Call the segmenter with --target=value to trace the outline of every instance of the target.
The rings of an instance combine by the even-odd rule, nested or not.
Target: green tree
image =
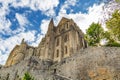
[[[114,0],[118,3],[120,3],[120,0]]]
[[[116,10],[112,15],[112,16],[108,21],[107,19],[106,26],[108,29],[108,31],[115,41],[118,40],[116,41],[120,41],[120,11],[118,10]]]
[[[26,72],[23,77],[22,80],[34,80],[34,78],[27,72]]]
[[[99,23],[92,23],[88,29],[87,29],[85,37],[88,42],[89,45],[92,46],[96,46],[100,45],[101,38],[102,40],[104,38],[103,33],[104,35],[104,30]]]

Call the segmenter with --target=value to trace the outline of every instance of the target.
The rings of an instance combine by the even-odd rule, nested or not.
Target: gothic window
[[[59,57],[59,50],[57,50],[56,55],[56,57]]]
[[[67,46],[65,46],[65,54],[69,53],[68,52]]]
[[[64,42],[67,42],[69,39],[69,35],[65,35],[64,40]]]
[[[57,38],[56,45],[57,46],[59,46],[59,38]]]
[[[59,31],[60,32],[61,32],[60,28]]]
[[[65,26],[68,30],[68,22]]]

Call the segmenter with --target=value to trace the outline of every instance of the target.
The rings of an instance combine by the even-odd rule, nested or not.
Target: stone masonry
[[[0,70],[0,80],[21,80],[25,72],[29,72],[33,77],[34,75],[35,80],[120,80],[120,48],[114,47],[87,47],[89,48],[81,49],[77,52],[69,57],[62,59],[60,62],[54,63],[50,61],[46,61],[42,60],[35,56],[32,56],[32,57],[28,59],[22,60],[18,63],[8,67],[2,67]]]

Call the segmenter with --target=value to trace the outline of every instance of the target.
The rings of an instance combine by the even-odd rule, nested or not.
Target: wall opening
[[[56,57],[59,57],[59,50],[57,50],[56,55]]]
[[[59,38],[57,38],[56,45],[57,46],[59,46]]]
[[[54,69],[54,74],[56,74],[56,69]]]
[[[69,39],[69,35],[66,34],[64,38],[64,42],[67,42]]]
[[[68,52],[67,46],[65,46],[65,54],[69,53]]]

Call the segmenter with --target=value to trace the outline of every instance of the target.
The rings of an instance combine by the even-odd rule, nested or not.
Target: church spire
[[[49,31],[53,30],[54,26],[53,17],[50,21],[48,31]]]
[[[24,38],[23,38],[21,42],[21,44],[24,44],[25,43]]]
[[[52,18],[49,23],[47,34],[47,35],[52,34],[50,33],[54,31],[54,23],[53,18]]]

